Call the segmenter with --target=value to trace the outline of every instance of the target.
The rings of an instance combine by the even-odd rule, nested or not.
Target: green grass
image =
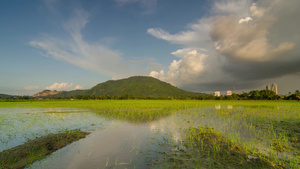
[[[193,166],[195,168],[217,168],[223,166],[230,168],[238,168],[242,167],[255,168],[300,168],[300,102],[286,101],[197,101],[189,100],[185,101],[181,100],[77,100],[54,100],[52,101],[12,102],[0,102],[0,108],[9,108],[16,107],[27,108],[34,107],[53,108],[57,107],[74,108],[81,108],[88,109],[106,118],[124,120],[134,123],[138,123],[151,122],[176,115],[180,116],[177,125],[182,138],[182,142],[176,142],[171,133],[170,138],[166,137],[165,142],[161,143],[166,149],[161,158],[152,166],[156,168],[189,168]],[[258,161],[248,158],[248,155],[258,157]]]
[[[252,154],[234,142],[225,138],[220,132],[216,132],[213,128],[197,127],[198,128],[190,127],[186,132],[186,138],[182,147],[182,148],[170,151],[165,154],[164,159],[167,159],[167,163],[165,163],[165,168],[231,168],[273,168],[275,165],[266,159],[260,158],[253,156],[255,160],[248,159],[248,155]]]
[[[66,146],[71,143],[80,139],[84,138],[89,133],[76,130],[72,131],[67,131],[63,133],[53,134],[52,134],[31,140],[24,144],[4,151],[0,152],[0,167],[1,169],[12,168],[26,168],[24,167],[30,164],[31,164],[36,161],[41,159],[55,151]]]
[[[127,120],[131,122],[143,122],[152,121],[169,115],[179,110],[196,107],[201,107],[209,105],[215,103],[210,101],[201,102],[197,101],[186,101],[148,100],[103,100],[86,100],[88,101],[80,100],[68,100],[62,101],[43,101],[21,102],[1,102],[0,107],[19,107],[23,108],[30,107],[34,107],[53,108],[58,107],[79,108],[83,108],[90,109],[94,112],[98,113],[108,118],[112,118],[124,120]]]

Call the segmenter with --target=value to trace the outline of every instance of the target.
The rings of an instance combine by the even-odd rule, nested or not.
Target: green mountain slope
[[[168,83],[159,80],[152,77],[142,76],[134,76],[126,79],[116,80],[110,80],[106,82],[99,84],[88,90],[76,90],[68,92],[63,92],[53,96],[65,96],[88,95],[97,95],[95,96],[104,95],[116,95],[118,96],[126,94],[135,96],[137,95],[157,97],[162,96],[191,96],[202,95],[202,93],[196,93],[183,90],[177,88]]]
[[[1,94],[0,93],[0,98],[5,97],[13,97],[11,95]]]

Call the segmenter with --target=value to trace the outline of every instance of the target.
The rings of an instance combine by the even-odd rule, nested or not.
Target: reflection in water
[[[33,164],[28,168],[64,168],[68,169],[81,168],[134,168],[132,167],[141,168],[147,168],[146,162],[139,153],[144,150],[143,147],[147,147],[147,140],[151,140],[150,138],[155,135],[151,132],[147,124],[135,125],[124,122],[113,121],[109,126],[102,130],[95,131],[86,138],[79,141],[70,145],[63,149],[59,150],[50,156],[40,161]]]
[[[178,132],[178,128],[173,124],[177,121],[166,121],[166,119],[161,119],[155,122],[151,122],[149,127],[152,133],[157,133],[165,134],[172,133],[172,139],[176,142],[182,141],[181,136]],[[170,120],[172,119],[167,118]]]
[[[101,127],[104,123],[108,123],[104,119],[99,117],[96,113],[86,112],[86,110],[76,109],[50,108],[52,109],[44,108],[1,108],[0,111],[1,118],[0,129],[0,151],[14,147],[22,144],[34,138],[39,137],[52,133],[65,132],[63,131],[79,129],[83,131],[89,131],[95,128]]]
[[[221,105],[219,104],[220,105],[215,105],[215,109],[219,109],[217,110],[221,109]]]
[[[89,124],[94,124],[102,129],[97,129],[84,139],[78,141],[54,153],[48,157],[29,166],[29,168],[147,168],[151,167],[155,160],[162,156],[159,152],[164,151],[165,145],[159,144],[165,140],[174,144],[182,144],[186,135],[186,131],[191,127],[207,127],[212,128],[221,133],[229,139],[243,146],[245,142],[247,145],[254,146],[260,150],[267,152],[271,151],[268,146],[267,140],[258,142],[257,138],[264,138],[268,133],[262,131],[251,124],[252,117],[244,113],[250,109],[242,106],[222,105],[216,105],[211,107],[188,109],[182,111],[176,112],[169,116],[151,122],[140,124],[134,124],[127,122],[115,120],[105,120],[104,118],[92,113],[69,110],[63,110],[59,113],[55,110],[51,110],[50,113],[40,113],[46,110],[22,110],[22,113],[13,113],[5,119],[1,127],[1,131],[9,131],[11,130],[7,128],[3,130],[3,126],[9,126],[4,123],[14,122],[16,126],[23,124],[19,126],[23,127],[27,125],[31,126],[31,119],[33,122],[33,127],[28,127],[25,131],[31,133],[39,132],[32,129],[37,126],[45,133],[53,128],[55,130],[69,128],[79,128],[85,130],[90,130],[94,128]],[[278,153],[283,158],[289,154]],[[76,123],[83,123],[77,127]],[[14,130],[19,129],[13,126]],[[70,112],[72,113],[64,113],[64,111]],[[43,127],[43,123],[48,124]],[[52,114],[51,111],[57,112]],[[42,124],[39,124],[39,119]]]
[[[215,105],[215,109],[219,110],[222,109],[233,109],[233,106],[232,105],[222,106],[219,104],[217,105]]]

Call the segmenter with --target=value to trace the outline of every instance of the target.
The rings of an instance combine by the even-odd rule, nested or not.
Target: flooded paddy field
[[[6,102],[0,103],[0,153],[4,151],[25,143],[29,140],[55,133],[77,130],[91,133],[84,138],[65,147],[38,161],[33,162],[26,168],[242,168],[300,168],[300,102],[266,101],[178,101],[134,100],[114,101],[106,100],[104,101],[50,101],[18,102],[14,103]],[[0,161],[0,169],[5,166],[4,161]]]

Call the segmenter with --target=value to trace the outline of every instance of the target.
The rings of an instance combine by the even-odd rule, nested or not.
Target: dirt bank
[[[0,169],[4,169],[8,168],[19,169],[25,168],[25,166],[45,157],[46,156],[59,149],[64,147],[73,142],[85,137],[85,136],[89,134],[88,132],[74,131],[69,131],[64,133],[52,134],[31,140],[24,144],[4,151],[0,152]]]

